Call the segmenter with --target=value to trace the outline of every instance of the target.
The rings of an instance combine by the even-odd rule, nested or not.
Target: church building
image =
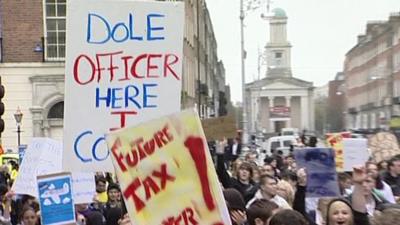
[[[266,46],[266,58],[268,67],[265,78],[246,84],[246,92],[247,128],[250,134],[262,133],[276,133],[280,132],[282,128],[290,127],[299,129],[299,131],[306,130],[314,130],[314,120],[313,83],[309,82],[293,77],[291,67],[291,45],[287,39],[287,17],[285,11],[279,8],[272,10],[273,14],[269,19],[270,27],[270,39]]]

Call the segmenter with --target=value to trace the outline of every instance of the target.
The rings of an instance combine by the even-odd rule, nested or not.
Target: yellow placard
[[[343,146],[343,138],[350,138],[351,136],[352,135],[348,132],[342,132],[340,133],[330,133],[326,134],[326,138],[327,146],[328,146],[334,149],[335,155],[336,170],[339,172],[343,172],[344,170],[344,163]]]
[[[201,124],[196,112],[192,110],[187,110],[180,113],[119,131],[113,133],[107,136],[107,142],[112,156],[112,160],[118,176],[126,203],[129,215],[134,225],[165,225],[172,224],[225,225],[230,223],[229,216],[204,135]]]

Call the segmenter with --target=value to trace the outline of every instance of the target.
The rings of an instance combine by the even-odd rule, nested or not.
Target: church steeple
[[[270,39],[266,46],[267,61],[268,67],[266,77],[292,77],[291,68],[291,45],[287,39],[287,18],[286,14],[284,10],[279,8],[275,8],[277,9],[272,10],[273,15],[269,18],[270,24]]]

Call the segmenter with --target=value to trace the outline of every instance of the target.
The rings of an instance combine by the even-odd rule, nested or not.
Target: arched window
[[[50,109],[47,117],[50,119],[63,119],[64,107],[64,102],[62,101],[63,102],[59,102],[52,106],[51,109]]]

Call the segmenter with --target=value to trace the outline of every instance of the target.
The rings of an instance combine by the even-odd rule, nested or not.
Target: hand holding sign
[[[365,180],[367,176],[365,167],[361,166],[356,166],[358,167],[353,167],[353,182],[356,183],[360,184]]]

